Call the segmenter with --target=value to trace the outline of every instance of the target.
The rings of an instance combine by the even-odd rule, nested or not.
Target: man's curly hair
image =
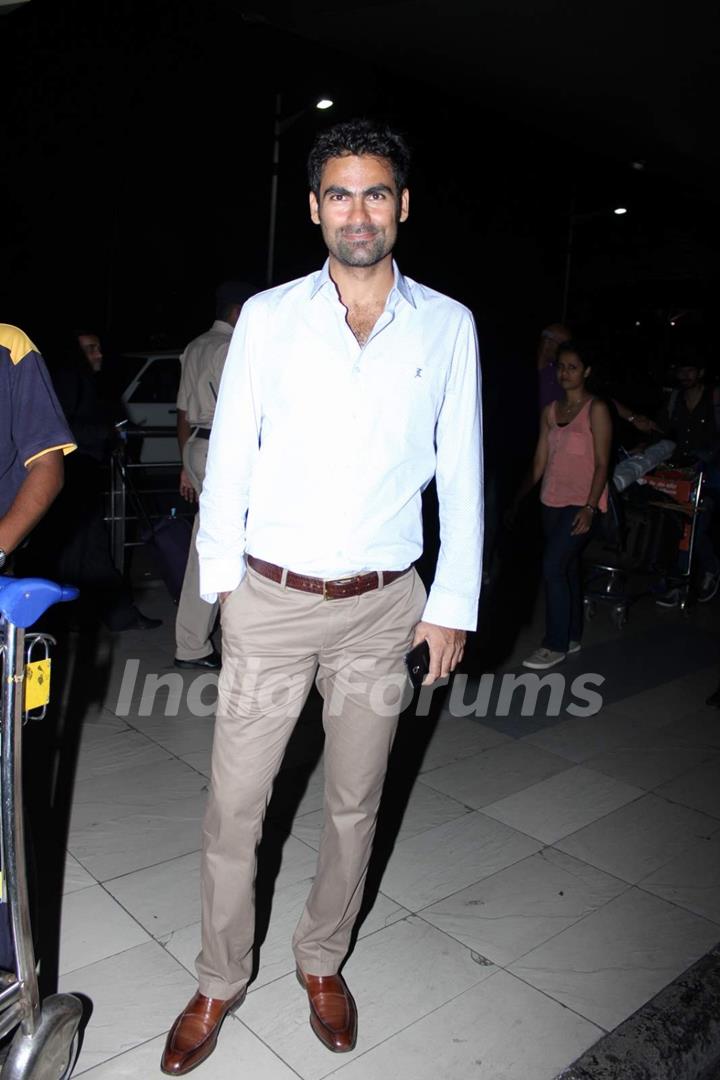
[[[379,124],[366,119],[357,119],[337,124],[317,135],[308,158],[308,177],[310,189],[319,198],[322,171],[328,160],[339,157],[370,155],[387,160],[391,166],[398,194],[406,187],[411,155],[405,138],[385,124]]]

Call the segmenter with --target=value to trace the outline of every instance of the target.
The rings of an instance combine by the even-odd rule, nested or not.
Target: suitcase
[[[192,536],[192,526],[187,519],[176,516],[175,507],[169,513],[155,522],[151,519],[133,482],[122,458],[117,456],[116,461],[125,485],[127,493],[140,523],[139,538],[150,550],[157,572],[165,584],[174,602],[179,602]]]
[[[150,549],[157,571],[165,584],[174,602],[178,602],[181,594],[184,576],[189,553],[192,534],[192,527],[187,519],[177,517],[173,509],[168,515],[154,523],[148,519],[140,534],[141,541]]]

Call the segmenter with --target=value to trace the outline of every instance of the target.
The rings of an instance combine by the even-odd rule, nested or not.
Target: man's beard
[[[384,231],[376,230],[370,240],[359,242],[353,242],[353,233],[349,231],[342,231],[336,238],[333,253],[338,260],[344,265],[358,267],[375,265],[383,259],[391,249],[388,245]],[[360,232],[365,233],[369,230],[365,227]]]

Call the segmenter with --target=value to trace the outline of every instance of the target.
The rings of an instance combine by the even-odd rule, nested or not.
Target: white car
[[[131,428],[148,428],[148,434],[143,438],[140,456],[142,462],[179,464],[180,460],[176,434],[177,408],[176,403],[181,371],[180,350],[158,350],[154,351],[124,353],[118,359],[118,370],[123,372],[123,390],[121,396]]]

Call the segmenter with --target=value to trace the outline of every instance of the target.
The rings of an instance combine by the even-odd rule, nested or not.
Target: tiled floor
[[[535,715],[485,716],[406,720],[399,747],[422,745],[381,828],[386,865],[378,864],[379,891],[345,971],[361,1011],[357,1050],[341,1058],[327,1053],[308,1029],[306,1004],[294,977],[290,940],[314,871],[322,814],[322,763],[302,753],[305,728],[288,778],[300,777],[291,815],[270,806],[269,857],[260,863],[275,880],[257,977],[242,1008],[226,1021],[216,1052],[195,1074],[209,1080],[316,1080],[331,1075],[356,1080],[549,1080],[720,940],[720,711],[703,706],[716,684],[720,665],[663,662],[640,693],[625,667],[644,634],[677,636],[682,616],[640,603],[622,633],[600,614],[588,628],[585,647],[567,671],[602,673],[611,704],[592,717]],[[61,989],[84,994],[93,1007],[76,1073],[91,1080],[152,1080],[158,1072],[164,1033],[194,988],[193,960],[198,948],[200,821],[207,790],[212,727],[210,678],[188,698],[192,674],[172,672],[172,609],[157,588],[148,590],[143,607],[167,619],[161,631],[116,636],[106,689],[85,716],[71,813],[60,951]],[[720,604],[689,614],[694,640],[706,643],[720,621]],[[172,676],[155,695],[146,677]],[[518,672],[519,652],[506,668]],[[279,869],[271,855],[282,849]]]

